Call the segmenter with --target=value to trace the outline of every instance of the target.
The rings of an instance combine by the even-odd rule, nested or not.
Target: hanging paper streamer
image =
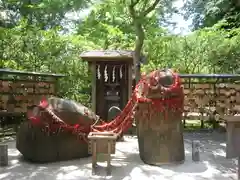
[[[108,75],[107,70],[108,68],[106,64],[104,71],[104,74],[105,82],[109,81],[108,80]]]
[[[119,73],[120,77],[121,80],[123,76],[122,67],[124,66],[121,65]]]
[[[98,65],[97,70],[97,78],[100,80],[101,79],[100,66],[101,65]]]
[[[115,74],[116,70],[116,67],[114,65],[112,73],[112,82],[114,82],[116,78]]]

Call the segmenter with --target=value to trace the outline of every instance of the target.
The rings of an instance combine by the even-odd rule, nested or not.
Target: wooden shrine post
[[[133,77],[132,78],[133,51],[111,50],[105,50],[99,51],[91,51],[83,52],[80,56],[82,59],[88,62],[91,71],[92,77],[92,110],[103,119],[107,120],[111,120],[113,116],[108,114],[110,108],[115,106],[122,110],[127,103],[132,93]]]

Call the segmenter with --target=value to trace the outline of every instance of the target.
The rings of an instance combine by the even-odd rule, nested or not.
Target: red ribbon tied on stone
[[[43,97],[41,101],[40,102],[39,106],[43,108],[47,108],[48,104],[48,102],[46,98],[47,97]]]

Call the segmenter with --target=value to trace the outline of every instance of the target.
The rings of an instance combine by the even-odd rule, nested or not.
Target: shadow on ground
[[[230,173],[228,172],[236,173],[237,171],[237,160],[235,159],[226,159],[226,134],[224,133],[213,132],[211,133],[185,133],[184,136],[185,142],[190,143],[194,140],[198,140],[201,142],[202,146],[202,154],[204,153],[208,154],[208,158],[203,160],[205,160],[211,162],[211,164],[215,165],[219,171],[220,170],[223,173]]]
[[[106,163],[99,163],[97,175],[93,176],[91,174],[91,157],[76,160],[52,163],[44,164],[34,164],[24,161],[21,157],[20,153],[16,150],[14,141],[9,142],[9,166],[4,168],[0,169],[0,180],[75,180],[104,179],[121,180],[155,179],[167,180],[183,178],[186,180],[204,180],[209,179],[213,180],[230,179],[236,178],[235,174],[236,172],[236,160],[227,160],[225,157],[225,134],[213,133],[184,133],[185,145],[185,149],[186,159],[184,163],[179,165],[171,165],[158,167],[144,164],[139,157],[137,139],[136,137],[127,137],[125,142],[118,142],[116,154],[112,159],[112,176],[106,176],[106,170],[105,172]],[[201,161],[197,163],[192,162],[191,157],[191,144],[192,140],[200,140],[203,147],[203,151],[201,154]]]

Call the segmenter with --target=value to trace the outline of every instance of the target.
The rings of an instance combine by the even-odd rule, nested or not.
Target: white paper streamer
[[[100,79],[101,77],[100,69],[100,65],[98,65],[97,72],[97,78]]]
[[[106,64],[104,71],[104,78],[106,83],[108,81],[108,77],[107,68],[108,68]]]
[[[116,67],[114,65],[112,73],[112,82],[114,82],[116,78],[115,74],[116,70]]]
[[[123,76],[123,74],[122,69],[123,65],[121,65],[119,73],[120,77],[121,80]]]

